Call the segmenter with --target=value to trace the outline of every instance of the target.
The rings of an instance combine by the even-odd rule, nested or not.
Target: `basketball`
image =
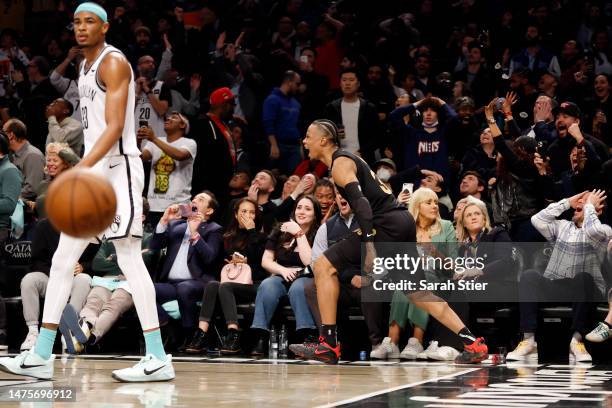
[[[116,211],[116,198],[113,188],[109,182],[91,170],[85,169],[72,169],[61,174],[50,184],[46,199],[46,211],[51,224],[58,230],[71,236],[79,238],[91,238],[103,232],[113,221]]]

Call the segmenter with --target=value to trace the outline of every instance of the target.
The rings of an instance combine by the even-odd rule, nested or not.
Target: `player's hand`
[[[351,285],[356,288],[361,288],[362,286],[362,277],[359,275],[355,275],[351,280]]]
[[[372,274],[374,266],[374,261],[376,257],[376,252],[375,247],[373,242],[367,242],[365,246],[366,248],[366,252],[364,262],[364,272],[367,274]]]
[[[277,144],[271,144],[270,149],[270,156],[269,156],[271,160],[277,160],[280,156],[280,152],[279,148]]]
[[[574,209],[576,209],[578,205],[579,200],[580,200],[587,194],[589,194],[589,191],[584,191],[573,196],[568,199],[570,207]]]
[[[295,235],[299,233],[302,229],[299,224],[292,220],[285,222],[281,225],[280,229],[282,232],[286,232],[292,235]]]
[[[291,282],[296,279],[297,273],[302,269],[298,268],[284,268],[284,269],[281,273],[281,275],[285,281],[290,282]]]
[[[82,267],[84,266],[79,263],[78,262],[75,266],[73,273],[74,275],[75,276],[83,272],[84,268]]]

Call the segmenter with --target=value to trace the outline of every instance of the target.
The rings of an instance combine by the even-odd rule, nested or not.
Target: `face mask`
[[[382,182],[386,182],[390,179],[391,175],[391,171],[385,168],[381,168],[377,170],[377,176]]]

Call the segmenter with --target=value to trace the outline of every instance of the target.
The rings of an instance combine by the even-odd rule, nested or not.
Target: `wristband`
[[[487,120],[489,124],[496,124],[496,122],[494,118],[489,119]]]

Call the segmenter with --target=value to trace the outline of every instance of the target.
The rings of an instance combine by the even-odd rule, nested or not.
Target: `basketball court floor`
[[[57,356],[54,382],[40,381],[0,373],[0,406],[33,407],[148,407],[209,407],[213,406],[320,407],[346,406],[351,407],[480,407],[612,407],[612,366],[531,364],[506,364],[456,365],[443,362],[343,362],[336,366],[329,366],[316,362],[239,358],[175,357],[176,380],[164,383],[122,384],[111,379],[111,371],[131,364],[139,358],[135,356]],[[45,389],[52,386],[56,389],[67,387],[73,390],[76,402],[19,402],[11,399],[10,390],[29,389]]]

